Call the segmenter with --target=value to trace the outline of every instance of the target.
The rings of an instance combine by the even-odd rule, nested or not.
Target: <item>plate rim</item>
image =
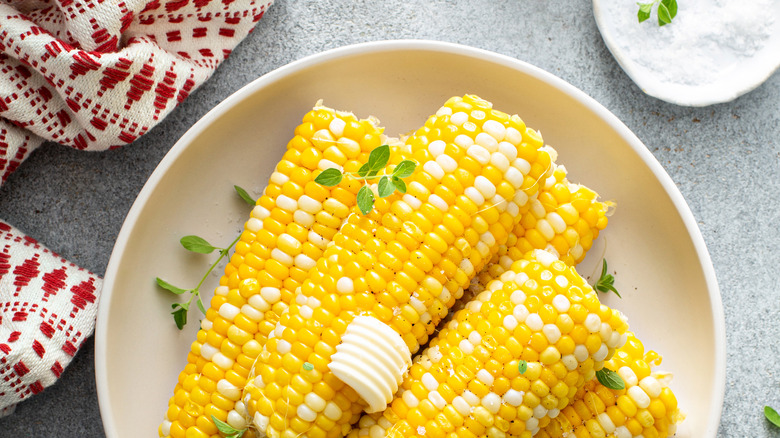
[[[140,212],[166,172],[196,137],[212,126],[224,113],[248,99],[256,92],[291,74],[339,58],[394,51],[435,51],[492,62],[528,75],[562,90],[575,100],[596,114],[625,141],[648,167],[666,192],[680,216],[691,239],[701,267],[710,300],[713,318],[715,363],[713,377],[715,410],[707,421],[707,436],[715,436],[719,427],[725,394],[726,352],[725,319],[721,296],[712,262],[701,232],[689,207],[679,189],[660,163],[633,132],[608,109],[578,88],[553,74],[531,64],[503,54],[460,44],[432,40],[408,39],[366,42],[339,47],[307,56],[277,68],[255,79],[237,90],[210,110],[190,127],[167,152],[145,183],[128,212],[115,242],[104,277],[94,334],[95,344],[95,377],[99,408],[105,434],[109,437],[117,436],[113,410],[109,404],[110,394],[106,369],[106,359],[108,316],[114,285],[114,278],[119,269],[119,260],[137,223]]]

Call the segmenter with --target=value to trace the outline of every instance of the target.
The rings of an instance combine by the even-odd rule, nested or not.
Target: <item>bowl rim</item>
[[[657,99],[680,106],[703,107],[728,102],[733,100],[757,88],[772,76],[780,67],[780,56],[775,56],[775,60],[771,62],[771,66],[749,81],[743,81],[733,88],[724,88],[715,83],[705,84],[697,86],[679,86],[684,88],[670,89],[666,88],[656,81],[644,79],[652,75],[645,74],[638,64],[623,54],[619,47],[613,34],[607,30],[606,19],[602,10],[602,0],[592,0],[592,9],[597,26],[606,46],[619,65],[636,85],[646,94]],[[690,93],[678,93],[683,89],[689,89]]]
[[[726,352],[725,320],[721,296],[713,266],[703,238],[692,213],[681,192],[659,162],[632,131],[605,107],[581,90],[553,74],[518,59],[486,50],[454,43],[429,40],[410,39],[366,42],[336,48],[307,56],[280,67],[261,76],[236,91],[209,111],[189,128],[164,156],[144,185],[127,214],[113,248],[105,274],[95,328],[95,375],[99,406],[105,434],[109,437],[118,437],[110,399],[105,352],[107,348],[108,317],[114,285],[114,279],[119,269],[119,260],[138,220],[142,209],[166,172],[196,137],[211,127],[224,113],[248,99],[258,91],[289,75],[340,58],[396,51],[429,51],[462,56],[498,64],[528,75],[559,89],[594,113],[619,135],[645,163],[663,187],[679,214],[692,241],[701,266],[710,299],[713,318],[715,359],[713,379],[715,410],[707,421],[706,436],[715,437],[719,426],[725,394],[725,374]]]

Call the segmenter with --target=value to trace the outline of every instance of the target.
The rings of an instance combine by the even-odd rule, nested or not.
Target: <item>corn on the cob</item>
[[[578,388],[593,377],[607,359],[625,342],[627,325],[621,313],[600,304],[596,293],[576,271],[549,253],[537,250],[534,254],[519,261],[462,310],[442,329],[412,367],[394,401],[380,416],[362,417],[359,430],[350,436],[431,437],[530,437],[568,405]],[[528,367],[523,373],[521,360]]]
[[[163,422],[158,431],[160,436],[176,438],[218,436],[218,431],[212,420],[212,415],[238,429],[246,427],[246,409],[239,399],[253,363],[308,270],[313,267],[355,203],[355,197],[360,185],[353,180],[345,180],[337,187],[323,187],[313,181],[318,173],[327,167],[338,167],[353,173],[367,160],[368,153],[382,142],[382,131],[373,120],[358,120],[355,116],[318,105],[306,114],[272,175],[262,197],[258,199],[213,298],[187,359],[188,363],[180,375]]]
[[[645,352],[643,344],[637,339],[633,333],[629,333],[627,341],[605,365],[609,369],[616,370],[626,384],[625,389],[619,390],[609,389],[594,379],[588,382],[576,393],[572,405],[565,408],[536,436],[542,438],[570,437],[583,438],[665,438],[674,434],[677,425],[684,418],[677,405],[677,400],[667,384],[667,375],[651,371],[652,367],[660,364],[661,357],[653,351]]]
[[[518,118],[492,109],[489,103],[473,96],[450,99],[426,124],[406,141],[411,156],[419,164],[405,195],[379,199],[370,215],[351,215],[297,293],[295,301],[284,314],[255,367],[256,377],[246,386],[246,403],[257,429],[272,437],[283,436],[335,437],[347,432],[367,404],[375,409],[373,394],[367,389],[344,385],[349,376],[333,370],[338,347],[356,316],[368,315],[380,325],[390,326],[412,353],[418,350],[476,273],[489,261],[517,223],[529,198],[538,192],[538,181],[549,176],[554,150],[544,147],[540,137]],[[392,395],[388,386],[397,382],[369,382],[359,384],[384,384],[386,403]],[[338,363],[359,375],[362,363]]]
[[[498,253],[487,267],[481,271],[455,308],[458,310],[485,288],[489,282],[497,278],[524,255],[535,249],[542,249],[555,254],[568,265],[573,266],[582,261],[598,235],[606,226],[614,204],[609,201],[599,201],[597,193],[587,187],[569,182],[564,165],[555,165],[553,174],[545,180],[537,198],[530,200],[530,208],[523,216],[510,235],[505,246],[500,247]]]

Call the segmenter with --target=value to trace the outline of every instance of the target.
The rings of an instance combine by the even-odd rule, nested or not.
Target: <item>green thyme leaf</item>
[[[205,315],[207,312],[201,299],[199,295],[196,302],[196,303],[201,312]]]
[[[156,276],[156,282],[158,286],[175,294],[179,295],[184,293],[190,291],[189,289],[183,289],[175,286]]]
[[[212,420],[216,426],[218,430],[228,438],[239,438],[245,433],[246,429],[241,430],[237,429],[222,421],[217,418],[212,414]]]
[[[317,176],[314,181],[319,184],[328,187],[332,187],[337,185],[343,180],[343,176],[340,170],[335,168],[329,168],[324,170],[319,174]]]
[[[395,167],[393,172],[393,176],[400,178],[405,178],[411,176],[416,168],[416,163],[410,160],[403,160]]]
[[[408,160],[404,160],[394,167],[392,174],[379,175],[386,172],[386,167],[390,160],[390,147],[385,144],[374,149],[369,155],[368,161],[360,166],[357,172],[342,173],[334,169],[323,171],[314,181],[324,186],[331,186],[340,183],[344,177],[367,182],[379,178],[375,194],[366,184],[359,190],[357,196],[357,203],[360,210],[363,214],[368,214],[374,206],[376,197],[384,198],[389,196],[397,190],[401,193],[406,193],[407,187],[403,179],[412,175],[417,166],[415,162]],[[326,175],[327,171],[331,175]]]
[[[780,427],[780,414],[770,406],[765,406],[764,409],[764,414],[767,420],[774,425],[778,427]]]
[[[374,195],[371,189],[365,184],[358,192],[357,197],[357,204],[361,212],[366,215],[370,212],[373,207],[375,200]]]
[[[661,2],[658,7],[657,13],[658,17],[658,21],[659,27],[670,23],[672,18],[668,9],[666,5]]]
[[[625,383],[621,377],[615,372],[607,368],[603,368],[596,372],[596,376],[599,382],[603,385],[610,389],[617,390],[621,390],[625,388]]]
[[[676,17],[678,6],[676,0],[655,0],[645,3],[637,2],[639,7],[637,14],[638,22],[643,22],[650,18],[653,9],[657,4],[657,8],[656,12],[659,26],[663,26],[672,22],[672,20]]]
[[[304,362],[303,367],[304,370],[309,371],[313,370],[314,369],[314,365],[312,363],[308,362]]]
[[[528,366],[527,362],[525,360],[521,360],[519,361],[518,370],[520,374],[524,374],[527,370]]]
[[[253,207],[256,205],[256,201],[250,196],[246,190],[241,187],[237,185],[234,185],[234,188],[237,193],[241,199],[245,201],[248,205]]]
[[[240,234],[225,248],[216,248],[212,246],[202,238],[195,236],[186,236],[180,240],[184,247],[191,251],[207,253],[211,252],[215,249],[219,249],[219,255],[207,270],[198,283],[197,286],[191,289],[184,289],[174,286],[158,277],[156,277],[156,281],[159,287],[176,294],[182,294],[186,292],[190,292],[190,297],[188,302],[184,303],[173,303],[172,307],[174,311],[172,312],[177,327],[181,330],[187,322],[187,313],[191,304],[193,299],[196,299],[196,303],[199,309],[205,314],[206,310],[200,295],[199,290],[210,274],[223,258],[227,256],[231,248],[237,243],[241,236]]]
[[[183,329],[187,322],[187,315],[188,307],[179,303],[175,303],[172,306],[174,310],[172,313],[175,322],[179,330]]]
[[[404,181],[398,177],[394,175],[391,179],[396,189],[400,192],[405,194],[406,193],[407,189],[406,185]]]
[[[189,235],[181,238],[180,242],[184,248],[190,251],[198,253],[207,254],[219,249],[213,246],[204,239],[198,236],[193,235]]]
[[[661,3],[666,6],[669,12],[670,16],[670,21],[676,17],[677,13],[678,5],[676,0],[661,0]]]
[[[593,288],[598,291],[603,293],[614,292],[618,297],[622,298],[621,296],[614,286],[615,279],[613,275],[607,273],[607,263],[606,259],[603,259],[603,263],[602,270],[600,277]]]
[[[378,189],[378,194],[380,198],[384,198],[390,196],[396,189],[396,188],[392,180],[387,176],[382,176],[379,181],[377,191]]]
[[[363,178],[367,177],[371,169],[369,163],[364,163],[359,169],[357,173],[359,177]]]
[[[369,167],[371,171],[378,171],[383,169],[387,164],[389,160],[390,156],[390,149],[388,145],[383,145],[378,147],[371,151],[369,155],[368,162]]]
[[[637,12],[639,23],[646,21],[650,17],[654,3],[653,1],[649,3],[636,3],[639,7],[638,14]]]

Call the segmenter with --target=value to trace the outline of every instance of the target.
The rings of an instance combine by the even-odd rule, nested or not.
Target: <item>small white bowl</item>
[[[624,71],[646,94],[677,105],[699,107],[730,101],[756,88],[769,78],[780,66],[780,1],[767,1],[763,4],[735,1],[731,2],[679,1],[679,12],[670,25],[658,27],[655,12],[646,22],[638,23],[636,15],[638,8],[635,0],[593,0],[593,9],[596,22],[607,47]],[[723,5],[739,9],[727,16],[717,15],[715,9]],[[649,65],[650,58],[668,60],[662,65]],[[741,27],[743,31],[732,36],[727,34]]]
[[[249,209],[233,192],[234,183],[259,194],[302,116],[321,98],[327,106],[352,111],[362,117],[376,115],[391,135],[414,130],[450,96],[471,93],[492,101],[497,109],[519,114],[528,125],[541,131],[547,143],[556,148],[573,181],[584,183],[619,205],[598,241],[602,248],[591,251],[591,263],[583,263],[582,274],[592,274],[605,251],[623,297],[605,296],[604,301],[627,314],[632,328],[648,347],[664,355],[663,369],[674,373],[673,387],[687,416],[680,437],[714,438],[718,428],[725,387],[725,332],[722,305],[713,268],[695,220],[677,187],[641,141],[607,109],[559,78],[516,59],[459,45],[425,41],[390,41],[349,46],[301,59],[257,79],[212,109],[175,144],[150,177],[127,216],[107,267],[96,329],[96,376],[101,413],[108,438],[152,436],[160,423],[196,332],[199,315],[195,309],[184,332],[176,329],[170,311],[174,297],[155,286],[156,275],[185,288],[193,286],[214,258],[185,252],[177,242],[182,235],[197,234],[222,247],[238,235]],[[218,279],[213,275],[202,288],[208,300]]]

